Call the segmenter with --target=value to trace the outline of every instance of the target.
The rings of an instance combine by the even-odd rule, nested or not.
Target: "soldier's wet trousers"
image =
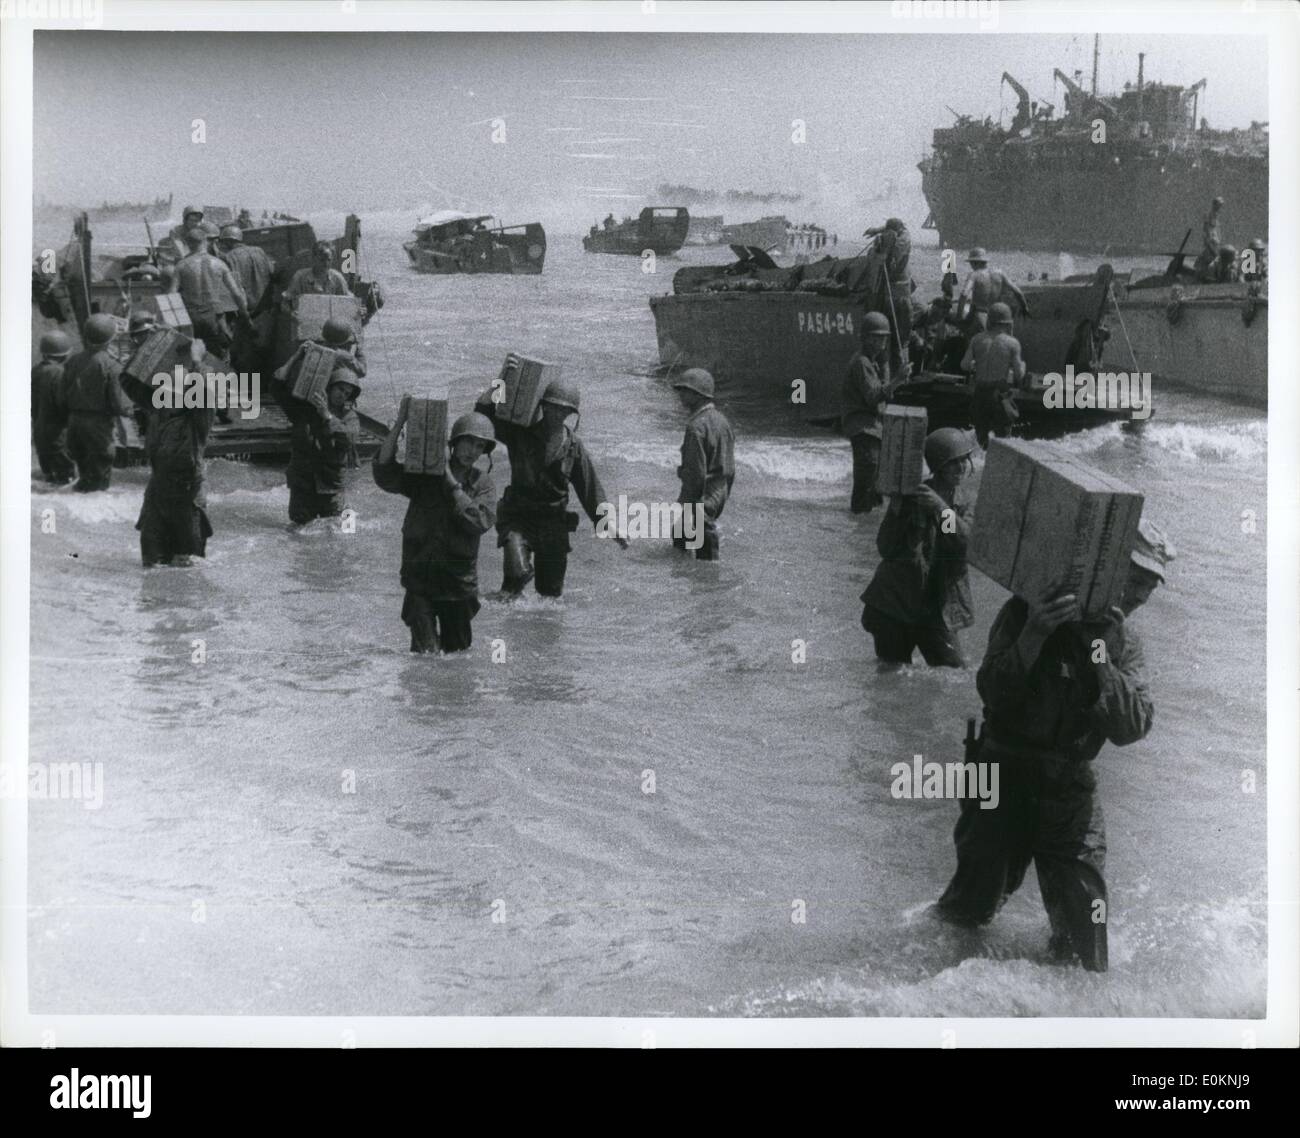
[[[70,415],[67,433],[67,450],[77,468],[78,479],[73,489],[84,493],[109,489],[115,451],[114,418],[110,415],[85,412],[74,412]]]
[[[164,494],[148,486],[136,528],[139,532],[143,566],[170,565],[176,557],[206,556],[206,540],[214,533],[205,510],[195,502],[195,488],[192,483],[171,487]]]
[[[958,636],[946,627],[941,628],[903,623],[889,618],[880,613],[864,608],[861,620],[863,626],[872,636],[877,658],[886,663],[911,664],[915,650],[919,648],[927,664],[932,667],[965,667],[965,661]]]
[[[1069,762],[1055,755],[1023,756],[986,743],[978,761],[999,763],[1000,802],[995,809],[983,810],[978,799],[963,799],[954,834],[958,863],[955,875],[938,903],[939,914],[955,923],[973,926],[988,922],[1020,885],[1031,860],[1035,863],[1040,890],[1052,929],[1052,946],[1059,955],[1077,954],[1086,970],[1107,970],[1107,897],[1104,876],[1105,842],[1104,820],[1095,787],[1095,775],[1089,762]]]
[[[503,555],[503,592],[520,593],[531,579],[536,576],[536,591],[540,596],[557,597],[562,596],[567,566],[568,551],[560,546],[536,551],[523,533],[512,530],[505,535],[502,541]]]
[[[407,590],[402,611],[402,620],[408,625],[411,634],[410,651],[414,653],[445,652],[449,653],[470,649],[472,642],[472,620],[479,610],[481,604],[473,597],[454,600],[436,600]]]
[[[881,442],[878,437],[865,433],[859,433],[851,437],[853,464],[853,482],[851,502],[851,510],[855,513],[869,512],[883,502],[883,498],[875,489],[878,471]]]

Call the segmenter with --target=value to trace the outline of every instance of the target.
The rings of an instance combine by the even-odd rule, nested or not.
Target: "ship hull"
[[[1268,406],[1268,305],[1266,295],[1249,304],[1245,284],[1187,284],[1176,287],[1125,289],[1116,282],[1117,297],[1108,305],[1106,321],[1111,333],[1101,356],[1105,370],[1150,372],[1155,390],[1167,385],[1254,406]],[[1032,326],[1034,336],[1047,340],[1067,339],[1076,322],[1094,314],[1096,294],[1090,284],[1058,284],[1025,288],[1035,318],[1017,324],[1017,335],[1024,340]],[[1063,354],[1046,370],[1063,371]]]
[[[1225,198],[1222,227],[1224,239],[1243,248],[1251,238],[1268,238],[1268,164],[1263,158],[1222,162],[1208,158],[1199,166],[1164,167],[1159,160],[1135,159],[1084,170],[1070,163],[1013,169],[962,169],[949,165],[922,164],[922,188],[943,246],[959,249],[975,246],[1030,251],[1105,252],[1111,254],[1166,253],[1175,248],[1189,226],[1193,229],[1194,252],[1199,250],[1200,223],[1215,195]]]
[[[661,364],[672,371],[701,366],[713,374],[721,398],[733,403],[760,402],[788,406],[800,419],[830,425],[838,420],[843,379],[859,343],[859,327],[866,307],[853,299],[794,292],[704,292],[651,298]],[[961,377],[923,376],[896,391],[897,401],[928,408],[931,426],[970,427],[970,387]],[[1021,417],[1020,433],[1050,435],[1133,418],[1129,412],[1047,408],[1040,393],[1022,391],[1014,394]],[[1064,347],[1053,342],[1026,360],[1032,370],[1051,370],[1044,364]]]

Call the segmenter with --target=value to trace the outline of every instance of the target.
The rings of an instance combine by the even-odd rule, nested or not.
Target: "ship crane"
[[[1031,123],[1030,98],[1028,91],[1008,72],[1003,71],[1002,81],[1012,87],[1018,97],[1018,106],[1016,115],[1010,127],[1011,133],[1017,134]]]
[[[1081,115],[1090,107],[1100,108],[1112,120],[1118,118],[1118,113],[1115,107],[1106,101],[1090,94],[1077,83],[1058,68],[1054,70],[1054,78],[1060,80],[1068,92],[1067,103],[1067,112],[1070,116]]]

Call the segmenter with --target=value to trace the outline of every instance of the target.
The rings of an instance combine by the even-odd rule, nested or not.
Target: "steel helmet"
[[[948,427],[938,429],[927,436],[924,445],[924,458],[932,473],[937,473],[946,463],[963,458],[973,453],[975,443],[964,431],[956,428]]]
[[[1163,582],[1165,578],[1165,566],[1176,557],[1176,551],[1172,543],[1162,529],[1154,523],[1143,517],[1139,522],[1138,530],[1131,556],[1132,562],[1155,575]]]
[[[900,219],[895,217],[890,217],[885,224],[885,228],[889,230],[900,231],[905,228],[904,222]]]
[[[356,373],[346,366],[338,366],[333,370],[327,383],[326,388],[344,384],[352,389],[351,397],[354,398],[360,394],[361,389]]]
[[[183,222],[191,216],[197,216],[202,218],[204,212],[202,208],[192,205],[186,205],[182,212],[182,220]]]
[[[238,243],[242,243],[243,239],[243,233],[239,226],[234,224],[223,225],[220,231],[220,239]]]
[[[39,349],[42,356],[56,358],[64,358],[72,353],[72,344],[70,338],[63,331],[55,329],[42,335],[39,342]]]
[[[1266,247],[1264,241],[1256,236],[1249,243],[1249,248],[1258,251],[1263,251]]]
[[[82,329],[82,339],[89,346],[101,346],[107,344],[116,336],[117,326],[113,317],[106,314],[99,313],[88,317]]]
[[[342,346],[350,342],[353,338],[353,332],[351,326],[345,321],[336,317],[330,317],[322,324],[322,339],[331,346]]]
[[[552,381],[547,387],[540,402],[565,407],[576,412],[580,410],[580,393],[577,387],[568,385],[557,379]]]
[[[866,314],[862,322],[861,329],[862,335],[890,335],[890,326],[887,317],[879,312],[871,311]]]
[[[967,259],[968,263],[976,264],[977,263],[987,263],[988,258],[985,250],[981,247],[975,247],[969,253]]]
[[[1222,207],[1224,204],[1224,200],[1221,196],[1216,196],[1212,201],[1212,206]]]
[[[989,307],[988,314],[988,322],[990,326],[1005,325],[1011,327],[1014,323],[1010,307],[1002,302],[996,302]]]
[[[139,311],[132,314],[129,321],[129,332],[134,333],[141,330],[156,328],[156,322],[154,318],[149,312]]]
[[[205,220],[200,222],[200,226],[208,236],[210,238],[216,238],[220,232],[219,226],[209,221]]]
[[[674,389],[684,389],[692,391],[709,399],[713,398],[715,388],[714,379],[707,370],[700,368],[690,368],[682,373],[672,384]]]
[[[487,452],[493,451],[497,441],[492,423],[486,416],[475,412],[470,412],[460,416],[452,426],[450,441],[453,445],[462,437],[474,438],[485,443]]]
[[[1237,255],[1237,251],[1236,247],[1230,244],[1224,244],[1220,246],[1219,254],[1221,259],[1228,259],[1233,258]]]

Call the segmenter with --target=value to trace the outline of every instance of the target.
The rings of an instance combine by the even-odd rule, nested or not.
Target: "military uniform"
[[[74,476],[75,468],[66,446],[67,416],[59,402],[64,373],[64,361],[45,358],[33,367],[31,374],[31,397],[33,441],[39,465],[45,480],[54,484],[66,484]]]
[[[340,516],[344,508],[345,469],[358,467],[356,444],[360,436],[360,425],[353,399],[349,399],[338,414],[295,397],[292,392],[301,358],[301,349],[273,377],[271,391],[291,423],[290,459],[286,472],[286,480],[290,492],[289,517],[296,524],[301,525],[320,517]],[[335,351],[336,361],[354,371],[351,353]]]
[[[176,557],[206,556],[206,541],[214,533],[207,514],[204,488],[206,443],[216,415],[213,407],[156,407],[152,401],[157,388],[125,374],[120,378],[125,390],[147,413],[145,446],[151,470],[136,528],[139,532],[143,566],[170,565]]]
[[[567,509],[571,484],[593,526],[598,521],[597,507],[608,499],[582,442],[566,425],[561,434],[548,440],[539,430],[498,420],[490,393],[483,394],[474,409],[491,420],[499,440],[507,446],[511,469],[511,482],[503,494],[497,513],[498,546],[505,550],[505,592],[520,592],[535,573],[529,562],[535,563],[536,589],[540,596],[561,596],[571,547],[569,534],[577,528],[578,514]]]
[[[233,314],[247,310],[245,293],[228,264],[210,252],[191,253],[176,265],[170,291],[180,295],[191,318],[195,338],[203,340],[207,349],[215,355],[225,357],[232,341],[230,319]]]
[[[1053,931],[1053,948],[1060,954],[1077,953],[1086,968],[1101,972],[1107,968],[1105,832],[1092,763],[1106,741],[1122,746],[1146,737],[1154,720],[1140,643],[1125,621],[1112,619],[1102,625],[1059,626],[1048,638],[1031,668],[1024,667],[1016,643],[1028,617],[1028,604],[1013,596],[996,617],[976,683],[986,709],[979,761],[999,763],[1000,800],[996,809],[984,810],[977,799],[964,799],[954,834],[959,866],[938,904],[939,914],[957,923],[976,925],[987,922],[1021,883],[1031,860],[1035,863],[1041,892]],[[1105,663],[1092,663],[1094,638],[1105,639]]]
[[[698,560],[717,560],[719,556],[719,538],[716,523],[728,499],[735,477],[734,450],[734,433],[729,422],[711,401],[696,409],[689,419],[681,449],[681,464],[677,471],[681,486],[678,501],[684,504],[700,503],[705,514],[703,542],[695,551]],[[674,544],[686,549],[686,537],[674,538]]]
[[[883,353],[878,363],[859,351],[851,360],[841,390],[841,429],[851,443],[853,455],[853,486],[851,504],[853,512],[868,512],[884,500],[875,490],[882,434],[881,408],[887,398],[889,371],[887,360]]]
[[[401,580],[405,593],[401,619],[410,627],[412,652],[468,650],[472,642],[471,620],[479,612],[477,566],[480,536],[492,528],[495,520],[495,489],[485,462],[461,469],[449,458],[459,488],[451,490],[441,475],[408,474],[396,459],[383,463],[376,459],[371,470],[380,489],[408,497],[409,503],[403,526]]]
[[[261,371],[263,354],[270,342],[275,314],[270,309],[270,293],[273,267],[269,257],[262,248],[236,243],[221,257],[228,264],[242,288],[248,305],[249,324],[236,329],[231,350],[231,362],[238,371],[251,372]]]
[[[970,503],[962,497],[950,500],[934,478],[925,484],[943,497],[952,510],[952,533],[944,533],[941,522],[913,496],[903,496],[898,509],[888,509],[877,532],[877,547],[882,559],[861,598],[864,607],[860,623],[873,637],[877,658],[892,663],[910,663],[915,649],[919,648],[929,666],[963,667],[965,663],[956,633],[974,623],[966,556],[972,513]]]
[[[107,489],[110,485],[115,449],[116,418],[131,413],[133,407],[120,386],[121,365],[106,346],[85,349],[70,358],[64,368],[63,381],[56,403],[58,413],[67,416],[67,449],[77,468],[78,478],[74,489],[85,492]]]

